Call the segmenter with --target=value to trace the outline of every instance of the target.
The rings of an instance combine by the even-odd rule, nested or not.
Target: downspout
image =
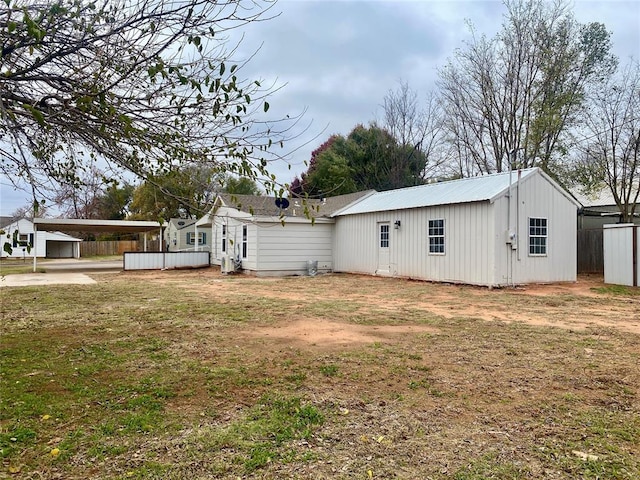
[[[512,251],[511,246],[510,240],[511,228],[511,216],[512,188],[512,174],[511,163],[509,166],[509,188],[508,193],[507,216],[507,233],[506,231],[507,240],[506,245],[508,249],[507,262],[508,262],[507,269],[507,285],[512,285],[513,279]]]
[[[516,187],[516,237],[517,259],[519,263],[521,261],[520,250],[520,240],[519,229],[520,223],[519,216],[520,206],[519,208],[520,202],[519,191],[521,176],[522,171],[518,168],[518,177]]]

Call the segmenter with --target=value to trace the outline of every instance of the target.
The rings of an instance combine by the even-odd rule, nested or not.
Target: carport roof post
[[[156,221],[136,221],[114,220],[84,219],[33,218],[34,236],[34,251],[33,271],[36,272],[37,266],[35,243],[36,234],[38,230],[45,231],[59,231],[90,232],[94,233],[101,232],[142,233],[146,234],[151,231],[158,230],[160,235],[159,249],[162,251],[162,231],[166,224]]]

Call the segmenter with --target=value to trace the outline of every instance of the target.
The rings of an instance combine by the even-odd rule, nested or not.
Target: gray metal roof
[[[303,210],[306,203],[309,212],[309,216],[317,218],[324,217],[329,217],[335,212],[350,205],[360,199],[374,193],[373,189],[354,193],[319,199],[289,198],[289,207],[285,209],[281,209],[276,206],[276,197],[270,196],[239,195],[231,194],[219,194],[222,205],[237,209],[244,212],[250,213],[255,216],[270,216],[277,217],[282,216],[286,217],[291,215],[304,216]]]
[[[468,178],[380,192],[371,195],[345,209],[336,212],[334,216],[348,215],[434,206],[485,201],[493,201],[509,189],[510,176],[509,172],[494,174]],[[537,168],[520,170],[521,180],[525,179],[537,173],[543,173]],[[518,172],[514,170],[511,174],[511,180],[514,184],[518,178]],[[552,180],[543,174],[550,181],[555,184]]]

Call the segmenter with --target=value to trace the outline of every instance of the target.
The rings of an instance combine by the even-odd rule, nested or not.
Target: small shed
[[[270,196],[223,194],[218,195],[210,212],[195,223],[198,231],[208,231],[211,236],[211,263],[220,266],[226,272],[239,269],[246,273],[264,276],[305,275],[311,267],[318,272],[328,272],[333,270],[333,234],[335,221],[330,214],[374,192],[367,191],[321,199],[281,199]]]
[[[571,282],[576,280],[576,220],[579,203],[539,168],[532,168],[376,193],[351,206],[335,212],[334,271],[396,276],[434,281],[494,286],[552,282]]]
[[[604,283],[613,284],[632,286],[640,286],[640,226],[629,223],[630,224],[612,224],[603,226],[604,268]]]
[[[197,250],[205,251],[209,251],[211,246],[210,243],[210,234],[204,230],[200,230],[197,234],[197,246],[196,243],[196,219],[173,218],[169,220],[165,229],[164,239],[168,251],[172,252]]]
[[[33,256],[34,246],[37,257],[56,258],[80,258],[80,243],[82,240],[60,232],[54,231],[40,231],[34,233],[34,223],[26,218],[15,220],[0,228],[3,232],[0,246],[2,258],[24,258]],[[12,247],[12,254],[4,251],[3,246],[5,242],[9,242]]]

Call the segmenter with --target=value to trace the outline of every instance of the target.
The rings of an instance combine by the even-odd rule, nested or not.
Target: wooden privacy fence
[[[129,252],[144,251],[144,241],[140,240],[120,240],[118,241],[84,241],[80,243],[80,257],[100,256],[121,255],[125,252]],[[158,251],[158,240],[147,240],[147,251]]]
[[[603,231],[601,227],[597,229],[592,229],[578,230],[577,243],[577,263],[578,273],[604,273],[604,260],[603,237]]]

